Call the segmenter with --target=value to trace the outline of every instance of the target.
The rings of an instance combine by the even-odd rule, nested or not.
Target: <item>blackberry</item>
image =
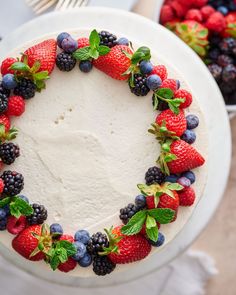
[[[21,96],[25,99],[29,99],[34,97],[35,95],[36,90],[36,86],[31,80],[24,78],[22,78],[18,84],[18,85],[14,90],[14,94],[17,95]]]
[[[134,204],[131,203],[129,204],[125,207],[120,209],[120,213],[119,217],[123,223],[123,224],[127,224],[130,218],[134,215],[139,211],[139,208]]]
[[[145,96],[149,93],[150,89],[148,88],[146,83],[147,79],[147,75],[138,74],[134,74],[134,86],[131,86],[131,81],[129,81],[129,85],[131,92],[137,96]]]
[[[47,212],[46,208],[42,205],[40,205],[35,203],[31,205],[34,211],[35,212],[31,215],[27,217],[27,220],[28,224],[33,225],[39,224],[43,224],[44,222],[47,218]]]
[[[103,31],[99,32],[100,41],[100,45],[102,45],[110,47],[110,48],[116,45],[117,45],[117,37],[115,35],[110,33],[111,32],[106,31]]]
[[[214,61],[216,61],[219,56],[221,53],[219,49],[218,48],[214,48],[210,50],[209,50],[208,54],[208,58]]]
[[[224,68],[225,67],[229,65],[229,64],[233,64],[234,60],[233,62],[233,58],[232,58],[228,55],[222,54],[218,56],[217,63],[218,65]]]
[[[224,96],[227,95],[231,95],[235,90],[236,92],[236,83],[228,83],[223,81],[219,83],[219,86]]]
[[[92,254],[96,254],[98,252],[103,250],[103,247],[108,247],[109,245],[108,239],[106,235],[100,232],[96,232],[98,233],[93,234],[89,240],[87,246],[87,251]]]
[[[208,68],[212,75],[216,81],[220,81],[222,72],[222,67],[218,66],[220,65],[214,64],[210,64],[212,65],[208,65]]]
[[[4,188],[3,192],[5,195],[12,196],[18,195],[20,193],[24,186],[24,179],[23,175],[15,171],[4,171],[1,177],[4,183]]]
[[[0,114],[5,112],[8,106],[8,99],[10,95],[10,90],[7,89],[2,86],[2,83],[0,83]]]
[[[116,265],[106,256],[102,256],[96,255],[93,260],[93,270],[95,274],[101,276],[106,276],[104,275],[109,274],[115,269]]]
[[[233,65],[231,64],[227,66],[223,69],[222,76],[222,78],[224,82],[229,83],[236,82],[236,67]]]
[[[64,71],[68,72],[72,70],[75,66],[76,64],[76,60],[72,55],[72,54],[64,52],[62,52],[58,54],[56,58],[56,64],[60,71]]]
[[[19,146],[14,144],[15,143],[8,142],[10,143],[4,143],[0,145],[0,157],[3,163],[9,165],[13,163],[18,156],[19,158],[20,152]]]
[[[169,106],[167,102],[160,100],[159,100],[157,108],[155,108],[155,110],[162,111],[169,109]],[[155,96],[153,93],[152,100],[153,108],[155,105]]]
[[[209,39],[209,40],[211,47],[218,47],[220,42],[221,42],[222,39],[221,36],[220,36],[217,34],[212,34]]]
[[[151,185],[156,183],[161,184],[165,181],[165,176],[161,169],[155,166],[150,168],[149,168],[146,173],[145,176],[146,183],[147,185]]]
[[[231,54],[236,47],[236,39],[232,38],[225,38],[219,43],[219,47],[223,53],[227,54]]]

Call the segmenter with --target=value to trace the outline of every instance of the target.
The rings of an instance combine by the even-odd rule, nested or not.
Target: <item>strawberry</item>
[[[0,180],[0,194],[3,192],[4,188],[4,182],[1,178]],[[1,164],[3,166],[3,162],[1,160],[0,163],[0,171],[3,167],[1,167]]]
[[[205,20],[206,21],[210,16],[212,14],[216,11],[215,10],[212,6],[208,5],[205,6],[203,6],[200,10],[204,21]]]
[[[0,124],[3,124],[5,127],[5,132],[8,132],[10,128],[11,123],[9,117],[7,115],[3,114],[1,115],[0,116]]]
[[[159,199],[158,208],[167,208],[171,209],[175,211],[177,211],[179,207],[179,196],[177,192],[176,191],[172,191],[174,195],[174,197],[172,197],[166,194],[162,194]]]
[[[116,264],[125,264],[144,259],[151,251],[151,246],[145,238],[141,234],[137,234],[128,236],[122,234],[121,232],[122,226],[118,226],[109,232],[107,231],[109,238],[109,248],[104,249],[103,255],[107,255],[112,262]]]
[[[183,134],[187,127],[187,123],[184,112],[183,110],[180,110],[178,115],[173,113],[170,109],[169,109],[162,112],[158,115],[156,119],[156,123],[161,127],[164,124],[164,122],[166,127],[169,131],[174,132],[175,135],[180,137]]]
[[[214,32],[219,33],[225,30],[226,26],[226,22],[224,16],[219,12],[214,12],[214,13],[210,15],[210,16],[205,24],[206,27],[210,30]]]
[[[25,103],[24,99],[20,96],[11,96],[8,101],[8,108],[5,114],[9,116],[20,116],[24,113],[25,109]]]
[[[185,17],[186,20],[193,20],[201,23],[203,21],[203,17],[201,11],[198,9],[190,9],[187,13]]]
[[[178,0],[174,0],[170,5],[174,11],[175,15],[179,18],[181,18],[185,16],[187,12],[188,8],[187,7],[180,4]]]
[[[46,226],[37,225],[33,225],[25,229],[16,236],[12,241],[12,248],[22,256],[29,260],[36,261],[43,260],[45,257],[44,251],[47,251],[51,246],[52,242],[50,234]]]
[[[186,100],[184,102],[180,104],[180,108],[186,108],[190,106],[192,102],[192,97],[191,93],[187,92],[189,91],[182,89],[177,90],[174,94],[174,97],[177,98],[182,98]]]
[[[131,62],[130,58],[126,56],[126,55],[123,51],[127,52],[129,55],[133,54],[132,50],[127,46],[123,45],[117,45],[113,47],[112,47],[109,53],[105,55],[101,56],[97,59],[93,61],[94,66],[111,77],[118,80],[126,80],[129,78],[129,74],[125,75],[122,74],[127,71],[130,67],[131,66]]]
[[[171,143],[170,148],[170,153],[175,156],[175,159],[167,163],[170,173],[175,174],[182,173],[186,171],[188,171],[203,165],[205,161],[204,159],[198,151],[192,146],[182,140],[176,140]]]
[[[170,79],[165,79],[162,84],[160,88],[168,88],[175,92],[177,89],[178,91],[179,85],[180,84],[178,80]]]
[[[29,48],[24,52],[24,55],[28,57],[28,64],[31,68],[32,67],[36,61],[40,62],[40,67],[37,71],[47,71],[49,75],[53,70],[55,65],[56,53],[57,44],[55,40],[54,39],[50,39],[44,41]],[[22,60],[23,62],[23,57]]]
[[[170,5],[163,5],[161,11],[160,16],[160,20],[161,24],[164,24],[168,22],[173,20],[175,17],[175,13],[173,9]]]
[[[151,75],[155,74],[159,76],[160,77],[162,81],[166,80],[168,76],[167,68],[163,65],[157,65],[156,67],[155,65],[151,73],[149,74]]]
[[[78,47],[79,49],[90,45],[89,43],[89,39],[86,37],[81,37],[83,38],[79,38],[78,41]]]
[[[27,226],[27,222],[26,217],[22,215],[18,218],[17,218],[13,216],[9,216],[7,220],[7,228],[8,232],[14,235],[16,235],[23,231],[26,227]]]
[[[236,38],[236,12],[232,12],[228,14],[225,18],[226,23],[226,27],[224,31],[222,32],[222,36],[225,37],[232,37]]]
[[[63,235],[58,239],[60,240],[64,240],[68,241],[72,243],[74,242],[74,240],[73,236],[64,234],[65,235]]]
[[[67,261],[63,263],[62,263],[58,266],[58,270],[62,271],[60,272],[64,272],[66,273],[73,270],[77,266],[77,262],[70,257],[69,257]]]
[[[180,192],[179,193],[180,206],[189,206],[193,205],[194,201],[195,203],[195,197],[196,199],[195,193],[192,187],[187,187],[189,188],[186,188]]]
[[[191,0],[192,3],[194,7],[200,8],[204,6],[208,3],[208,0]]]
[[[1,67],[1,72],[2,76],[3,76],[10,73],[10,74],[14,74],[14,70],[10,70],[10,66],[11,67],[13,63],[17,62],[18,61],[14,58],[10,58],[12,57],[8,58],[7,58],[2,62]]]

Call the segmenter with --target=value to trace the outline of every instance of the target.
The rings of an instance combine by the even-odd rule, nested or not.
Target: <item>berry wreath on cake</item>
[[[13,249],[29,261],[39,261],[49,269],[80,274],[92,271],[97,275],[106,275],[126,264],[141,260],[160,249],[174,238],[188,220],[203,192],[207,175],[205,162],[207,146],[207,140],[203,116],[197,103],[177,72],[170,66],[160,64],[160,60],[145,46],[134,48],[133,44],[125,37],[118,38],[107,31],[78,31],[44,37],[15,50],[1,64],[2,81],[0,85],[0,155],[1,163],[0,192],[0,241],[5,247]],[[200,129],[197,139],[195,130]],[[17,137],[17,144],[11,141]]]

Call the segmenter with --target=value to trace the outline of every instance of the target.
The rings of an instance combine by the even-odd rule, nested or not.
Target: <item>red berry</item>
[[[8,132],[10,128],[11,123],[9,117],[6,115],[2,114],[1,116],[0,114],[0,124],[3,124],[5,127],[5,132]]]
[[[204,21],[205,20],[206,21],[210,16],[212,14],[216,11],[215,10],[212,6],[208,5],[207,6],[203,6],[200,10]]]
[[[194,7],[200,8],[204,6],[208,3],[208,0],[191,0]]]
[[[160,88],[168,88],[175,92],[176,91],[179,89],[179,82],[178,80],[170,79],[165,79],[162,84]]]
[[[14,235],[16,235],[18,234],[25,229],[27,225],[27,221],[25,216],[21,216],[20,218],[17,218],[13,216],[9,216],[7,220],[7,228],[8,232]]]
[[[74,242],[74,240],[73,236],[65,234],[61,236],[59,240],[64,240],[68,241],[72,243]]]
[[[20,96],[11,96],[9,99],[8,104],[8,108],[6,112],[7,115],[10,116],[20,116],[24,113],[25,109],[25,103],[24,99]]]
[[[201,23],[203,19],[201,11],[197,9],[190,9],[187,13],[185,17],[186,20],[193,20]]]
[[[9,73],[12,74],[14,74],[14,70],[10,70],[9,68],[11,67],[13,63],[17,62],[18,61],[14,58],[7,58],[2,62],[1,67],[1,72],[2,76],[3,76]]]
[[[0,179],[0,195],[3,191],[4,187],[4,183],[2,179]],[[1,163],[2,163],[2,162],[1,161]]]
[[[219,12],[213,12],[215,13],[211,14],[206,23],[207,24],[205,24],[208,29],[214,32],[220,33],[221,32],[225,29],[226,25],[226,22],[224,16]]]
[[[180,206],[189,206],[193,205],[194,202],[196,197],[195,194],[195,193],[192,187],[187,187],[189,188],[186,188],[180,192],[179,193]]]
[[[168,5],[164,5],[161,10],[160,18],[160,22],[163,24],[165,24],[167,22],[172,21],[175,17],[174,11],[172,7]]]
[[[62,271],[60,272],[64,272],[66,273],[73,270],[76,267],[77,263],[77,262],[70,257],[69,258],[65,263],[61,263],[58,267],[58,270]]]
[[[179,18],[181,18],[185,16],[187,12],[187,8],[188,9],[186,6],[181,5],[178,0],[174,0],[176,1],[173,1],[170,5],[174,11],[176,16]]]
[[[186,100],[182,103],[181,102],[180,108],[186,108],[190,106],[192,102],[192,97],[191,92],[190,94],[187,90],[181,89],[180,89],[176,91],[174,95],[175,98],[181,98]]]
[[[79,38],[78,41],[78,47],[79,49],[84,47],[89,46],[89,39],[86,37],[81,37],[83,38]]]
[[[155,65],[151,73],[149,74],[151,75],[155,74],[159,76],[163,82],[166,78],[167,80],[168,73],[166,67],[163,65],[157,65],[156,67]]]
[[[149,210],[150,209],[154,209],[155,207],[154,196],[146,196],[146,204]]]

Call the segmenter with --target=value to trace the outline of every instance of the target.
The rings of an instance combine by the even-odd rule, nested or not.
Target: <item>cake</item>
[[[207,156],[207,133],[202,112],[196,98],[174,66],[170,65],[151,50],[151,62],[148,48],[131,43],[125,38],[118,38],[111,33],[77,29],[68,33],[52,34],[41,37],[21,46],[8,54],[1,65],[2,81],[0,88],[2,95],[0,122],[2,126],[0,152],[2,169],[0,181],[1,198],[0,203],[0,249],[11,251],[14,258],[25,264],[34,263],[38,271],[51,271],[50,266],[57,271],[67,272],[66,276],[89,277],[127,270],[127,262],[130,269],[143,259],[151,259],[177,235],[188,221],[203,193],[207,177],[207,166],[203,165]],[[37,247],[43,224],[49,224],[50,229],[45,226],[46,237],[42,242],[44,248],[33,252],[31,243]],[[45,81],[46,89],[36,93],[31,77],[41,80],[36,86],[43,89]],[[32,76],[25,67],[24,63],[36,67]],[[66,256],[56,256],[55,247],[62,248]],[[8,131],[9,117],[12,126],[17,126],[18,132],[13,128]],[[159,154],[161,161],[156,164]],[[20,52],[25,53],[21,59]],[[113,239],[110,243],[107,236]],[[135,50],[135,58],[131,57]]]

